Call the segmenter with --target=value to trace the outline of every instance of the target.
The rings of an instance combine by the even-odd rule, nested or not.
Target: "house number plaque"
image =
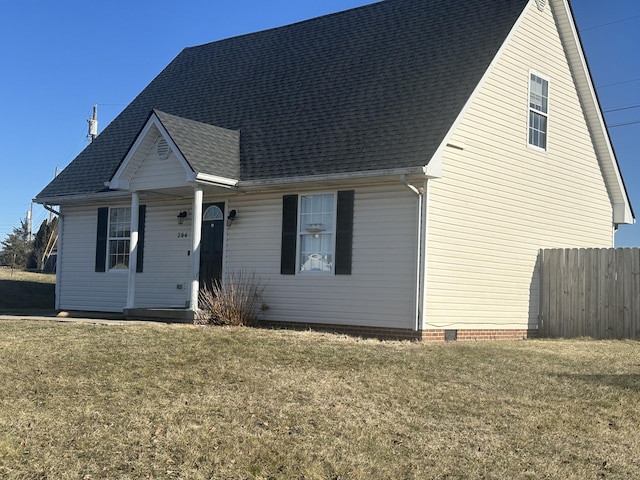
[[[188,233],[184,232],[178,232],[178,238],[186,238],[188,237]]]

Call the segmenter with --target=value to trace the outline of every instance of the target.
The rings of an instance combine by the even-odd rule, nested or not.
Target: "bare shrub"
[[[260,310],[263,309],[262,294],[267,285],[253,272],[249,273],[244,270],[228,273],[222,282],[215,281],[211,288],[204,286],[199,292],[199,301],[200,307],[195,320],[195,324],[227,325],[231,326],[248,325],[254,325],[257,321],[257,316]]]

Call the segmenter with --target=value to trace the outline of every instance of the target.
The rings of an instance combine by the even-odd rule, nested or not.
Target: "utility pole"
[[[90,143],[93,143],[98,134],[98,128],[97,109],[98,105],[94,103],[93,109],[92,118],[87,120],[89,127],[89,131],[87,137]]]
[[[28,237],[28,241],[32,241],[33,229],[33,202],[31,202],[30,208],[27,212],[27,217]]]

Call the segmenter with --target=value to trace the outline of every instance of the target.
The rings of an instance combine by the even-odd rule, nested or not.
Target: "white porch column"
[[[59,208],[60,212],[58,216],[58,241],[57,246],[56,265],[56,269],[55,298],[55,309],[60,311],[60,299],[61,271],[61,267],[63,255],[64,243],[63,245],[64,231],[64,219],[63,210],[61,206]]]
[[[136,192],[132,192],[130,228],[130,243],[129,262],[128,283],[127,308],[134,308],[135,304],[136,277],[137,263],[138,240],[139,234],[138,230],[139,220],[139,194]]]
[[[192,261],[192,272],[190,298],[190,304],[189,309],[195,312],[198,308],[199,279],[200,261],[200,250],[202,227],[203,191],[201,187],[194,187],[194,196],[192,212],[192,247],[191,251]]]

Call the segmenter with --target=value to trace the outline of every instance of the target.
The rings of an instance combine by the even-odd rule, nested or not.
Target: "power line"
[[[608,128],[612,128],[630,125],[639,124],[640,124],[640,120],[637,120],[633,121],[625,122],[609,125],[608,124]]]
[[[580,29],[583,32],[603,27],[623,22],[640,17],[640,13],[636,15],[632,16],[602,24]]]
[[[604,110],[604,113],[614,112],[619,111],[631,109],[640,108],[640,104],[635,104],[637,105],[632,105],[620,107]]]
[[[628,80],[614,83],[603,85],[598,86],[597,88],[604,88],[630,83],[636,82],[640,81],[640,78],[636,78],[634,79]]]

